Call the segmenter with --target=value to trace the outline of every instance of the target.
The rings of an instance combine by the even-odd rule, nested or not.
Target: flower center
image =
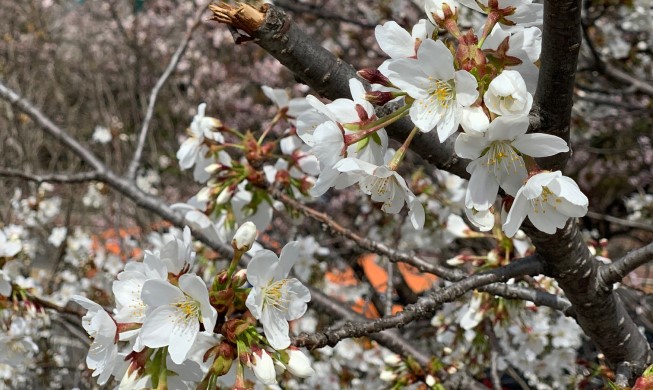
[[[273,282],[263,289],[263,307],[270,304],[274,309],[285,312],[288,308],[287,307],[291,300],[287,295],[293,293],[284,287],[287,285],[288,279],[283,279],[278,281]]]
[[[454,91],[452,86],[447,82],[429,77],[431,84],[429,91],[428,89],[429,97],[421,104],[430,106],[433,105],[442,106],[447,109],[451,103],[454,99]]]
[[[183,297],[181,300],[173,304],[174,306],[178,308],[182,315],[182,319],[186,321],[191,319],[195,319],[200,318],[200,307],[199,302],[194,300]]]
[[[545,214],[548,208],[553,208],[551,209],[556,210],[559,203],[561,203],[561,198],[552,193],[548,187],[544,186],[543,185],[542,192],[538,198],[532,199],[530,200],[534,213],[540,213]]]
[[[523,158],[518,154],[515,151],[509,143],[502,141],[495,141],[490,146],[483,164],[497,176],[499,176],[500,171],[506,172],[509,175],[518,171],[518,168],[524,166]]]

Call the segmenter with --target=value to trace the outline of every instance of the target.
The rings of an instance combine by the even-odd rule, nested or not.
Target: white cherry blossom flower
[[[289,330],[288,322],[299,318],[306,312],[307,304],[310,300],[310,292],[301,282],[294,278],[287,278],[291,268],[297,260],[299,255],[299,243],[290,241],[282,250],[281,254],[278,258],[272,251],[262,250],[256,253],[248,265],[247,270],[247,280],[253,287],[246,300],[246,305],[254,317],[260,321],[263,327],[265,335],[270,345],[277,350],[284,349],[290,345]]]
[[[484,95],[484,101],[488,109],[492,112],[498,115],[527,115],[530,111],[533,101],[533,97],[527,90],[524,80],[519,72],[512,70],[505,70],[499,75],[493,79]]]
[[[110,130],[103,126],[96,126],[92,135],[92,141],[97,143],[104,144],[110,143],[113,137],[112,134]]]
[[[467,170],[471,175],[465,201],[466,207],[482,211],[487,210],[494,202],[500,186],[508,194],[514,196],[527,178],[527,173],[521,153],[534,157],[545,157],[569,150],[566,142],[559,137],[541,133],[531,134],[526,134],[529,124],[528,116],[500,116],[491,122],[487,132],[483,135],[461,133],[456,140],[455,151],[461,157],[475,160],[468,165]]]
[[[209,176],[204,170],[212,161],[204,156],[210,151],[207,146],[203,144],[205,139],[211,140],[220,143],[224,142],[224,137],[219,132],[213,131],[222,126],[221,122],[217,119],[205,116],[206,103],[201,103],[198,107],[198,112],[195,116],[188,130],[189,137],[183,142],[177,154],[182,171],[196,165],[194,175],[196,180],[202,182],[208,180]]]
[[[184,274],[179,279],[179,288],[166,281],[154,279],[146,281],[143,285],[141,296],[143,301],[154,309],[147,314],[139,335],[140,339],[145,346],[156,348],[169,346],[169,352],[173,362],[180,364],[184,361],[200,330],[200,321],[206,330],[212,330],[217,320],[217,312],[210,304],[207,287],[199,276],[192,274]]]
[[[511,207],[503,227],[504,231],[508,237],[513,237],[527,216],[533,225],[539,230],[549,234],[554,234],[558,228],[564,227],[566,222],[569,218],[576,218],[584,216],[587,212],[588,206],[588,199],[581,191],[573,179],[562,175],[560,171],[553,172],[542,172],[531,177],[528,181],[518,192]]]
[[[424,222],[424,210],[421,203],[407,186],[404,178],[395,171],[384,165],[376,165],[354,158],[347,158],[340,161],[336,166],[339,171],[352,174],[352,178],[358,183],[362,191],[371,196],[372,201],[377,202],[383,202],[382,209],[385,213],[396,214],[402,209],[404,204],[408,205],[410,219],[415,229],[422,229]]]
[[[167,280],[167,269],[157,254],[145,250],[143,262],[131,262],[125,265],[125,270],[117,275],[117,280],[113,282],[112,287],[116,303],[115,317],[118,322],[125,323],[143,323],[146,313],[147,306],[143,301],[141,297],[142,288],[145,282],[152,279]]]
[[[447,47],[440,41],[434,41],[427,38],[419,47],[416,59],[402,59],[392,62],[388,67],[388,77],[396,86],[416,100],[410,108],[410,118],[421,131],[428,132],[437,127],[438,135],[441,143],[457,130],[460,123],[464,129],[468,127],[478,128],[483,126],[475,123],[467,123],[467,119],[479,119],[477,115],[463,115],[464,111],[469,109],[479,96],[477,89],[478,84],[474,76],[464,70],[454,71],[453,56]]]
[[[94,370],[92,377],[99,376],[97,384],[104,385],[112,374],[118,360],[117,343],[117,326],[115,322],[107,312],[98,304],[82,296],[76,295],[71,299],[89,311],[82,317],[82,325],[86,331],[93,340],[86,359],[86,363],[89,368]]]
[[[297,132],[299,137],[308,145],[312,147],[312,153],[317,157],[320,167],[320,173],[315,185],[311,190],[311,196],[322,196],[330,187],[343,188],[351,184],[334,166],[338,161],[347,156],[356,157],[365,161],[375,163],[381,163],[388,145],[388,138],[384,129],[379,130],[368,138],[351,144],[347,148],[345,137],[353,135],[356,131],[346,129],[350,125],[359,125],[376,117],[373,105],[364,99],[365,89],[360,81],[352,78],[349,83],[353,100],[347,99],[338,99],[328,104],[323,103],[313,96],[308,96],[307,101],[314,107],[315,111],[310,111],[298,118]]]
[[[186,226],[183,232],[183,236],[180,238],[175,236],[169,237],[164,241],[164,244],[160,251],[160,258],[162,262],[166,266],[167,272],[176,275],[187,272],[193,266],[195,258],[195,254],[192,250],[191,232],[188,226]]]
[[[48,239],[48,242],[54,246],[58,248],[62,244],[64,239],[65,239],[67,231],[67,227],[54,227]]]

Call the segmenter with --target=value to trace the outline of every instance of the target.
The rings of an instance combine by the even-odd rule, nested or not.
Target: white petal
[[[381,25],[377,25],[375,29],[375,36],[380,48],[392,58],[406,58],[414,55],[414,41],[410,34],[393,21],[389,21]]]
[[[179,311],[169,305],[165,305],[157,308],[148,314],[140,332],[139,337],[144,345],[153,348],[159,348],[169,345],[175,322],[182,321]]]
[[[456,99],[458,103],[464,107],[472,105],[477,99],[479,95],[477,88],[478,84],[476,78],[472,74],[464,70],[460,70],[455,72],[455,79]]]
[[[465,132],[472,134],[483,134],[488,128],[490,122],[487,116],[481,107],[476,106],[474,107],[466,107],[461,110],[461,125]]]
[[[199,322],[194,319],[185,319],[180,321],[176,321],[174,326],[170,335],[169,353],[173,362],[181,365],[186,359],[187,354],[191,348],[200,329]]]
[[[529,117],[525,115],[523,116],[501,116],[494,119],[489,125],[487,133],[490,141],[501,140],[512,140],[518,137],[518,136],[526,134],[529,124]]]
[[[145,304],[155,307],[172,303],[177,301],[183,297],[183,292],[178,288],[166,281],[155,279],[145,281],[141,293],[141,298]]]
[[[290,339],[288,334],[289,330],[289,326],[287,320],[276,309],[266,306],[263,311],[260,321],[263,326],[265,335],[268,341],[273,348],[279,350],[287,348],[290,344]]]
[[[542,157],[551,156],[563,152],[567,152],[569,148],[566,142],[561,138],[553,135],[538,133],[532,134],[525,134],[517,137],[512,143],[513,146],[522,153],[532,157]]]
[[[488,139],[482,135],[460,133],[456,139],[455,144],[454,150],[457,155],[463,158],[471,159],[475,159],[481,156],[481,154],[489,145]]]
[[[258,286],[258,287],[267,285],[275,276],[279,261],[277,256],[271,250],[260,250],[252,258],[247,267],[247,276],[248,282],[254,286]]]
[[[526,197],[522,195],[520,190],[517,194],[512,205],[505,222],[503,225],[503,230],[508,237],[513,237],[516,233],[526,217],[530,206]]]
[[[293,265],[295,264],[299,257],[299,243],[296,241],[291,241],[284,246],[280,254],[277,268],[274,277],[275,280],[279,280],[283,279],[287,277]]]
[[[455,73],[453,63],[453,56],[449,50],[442,41],[438,40],[426,39],[421,44],[417,52],[418,64],[424,73],[438,80],[447,81],[454,79]]]

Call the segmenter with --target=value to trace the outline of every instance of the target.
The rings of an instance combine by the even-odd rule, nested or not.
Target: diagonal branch
[[[303,32],[282,9],[266,4],[259,9],[245,4],[236,7],[225,4],[208,6],[214,12],[214,19],[244,31],[254,38],[256,43],[268,52],[294,73],[297,79],[311,87],[322,96],[334,100],[338,98],[351,98],[349,87],[349,79],[356,77],[356,71],[353,66],[336,57]],[[423,133],[419,131],[411,144],[411,149],[431,164],[464,178],[469,178],[466,168],[468,160],[458,158],[454,152],[455,137],[451,137],[441,144],[436,132]],[[389,137],[402,142],[407,138],[414,126],[407,117],[387,127]]]
[[[505,282],[512,278],[537,273],[541,267],[540,258],[536,255],[519,259],[505,266],[489,271],[470,276],[454,283],[423,298],[419,299],[416,304],[408,305],[401,313],[367,322],[350,322],[336,329],[329,329],[313,335],[302,335],[295,338],[296,345],[314,348],[329,345],[334,345],[339,341],[346,338],[363,336],[389,329],[402,327],[416,320],[430,317],[443,303],[452,302],[471,290],[494,283]]]
[[[168,65],[158,80],[150,93],[148,105],[145,116],[139,134],[138,142],[134,154],[127,171],[127,177],[131,179],[135,179],[138,168],[139,167],[149,128],[152,119],[157,98],[162,88],[172,74],[177,69],[178,64],[187,48],[194,32],[201,23],[201,17],[206,9],[206,5],[202,5],[195,14],[192,25],[188,28],[182,41],[171,58]]]
[[[403,262],[412,266],[424,273],[430,273],[449,281],[459,281],[470,276],[462,271],[434,264],[416,255],[409,254],[389,247],[382,243],[360,236],[351,230],[340,225],[323,213],[317,211],[291,198],[277,189],[270,189],[271,193],[285,204],[301,212],[305,215],[327,226],[331,232],[347,238],[356,243],[359,247],[382,256],[386,256],[391,262]],[[565,299],[550,293],[535,290],[521,286],[492,284],[480,287],[478,290],[511,299],[519,299],[533,302],[537,305],[547,306],[560,311],[567,315],[574,315],[570,308],[570,303]],[[538,269],[533,269],[532,274],[542,274],[543,266]]]

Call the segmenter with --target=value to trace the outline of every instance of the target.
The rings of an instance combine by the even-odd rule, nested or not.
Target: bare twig
[[[65,173],[43,174],[38,175],[27,173],[17,169],[0,167],[0,176],[18,178],[35,182],[39,184],[44,182],[59,183],[81,183],[91,181],[98,180],[98,176],[97,172],[71,173]]]
[[[137,171],[141,161],[142,155],[153,114],[156,101],[161,89],[171,75],[177,68],[178,64],[187,48],[194,32],[201,23],[202,14],[206,11],[206,5],[202,5],[195,14],[192,25],[187,30],[182,41],[171,58],[169,63],[163,73],[157,81],[150,94],[148,105],[139,134],[138,142],[127,172],[127,177],[133,180],[136,176]]]
[[[607,215],[590,211],[585,216],[593,219],[602,220],[620,225],[637,229],[649,231],[653,231],[653,226],[649,224],[633,221],[628,220]]]

